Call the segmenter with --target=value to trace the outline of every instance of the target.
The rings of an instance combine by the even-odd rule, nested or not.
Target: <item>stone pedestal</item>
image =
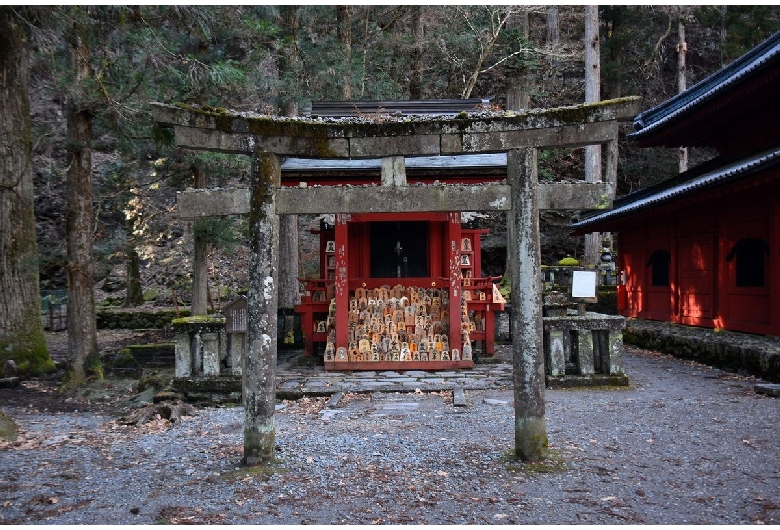
[[[223,310],[225,317],[225,329],[227,336],[227,356],[226,360],[229,374],[236,376],[242,375],[242,367],[246,353],[247,347],[247,301],[246,297],[240,296],[225,306]]]
[[[611,385],[626,385],[628,381],[623,371],[623,331],[625,327],[625,317],[606,315],[588,312],[583,315],[559,316],[547,316],[543,317],[544,335],[545,367],[548,386]]]
[[[545,331],[546,369],[547,373],[554,377],[562,377],[566,375],[566,349],[564,339],[564,332],[560,330]]]
[[[242,364],[246,354],[246,333],[229,333],[227,338],[228,342],[228,355],[227,357],[230,374],[237,376],[242,376]]]
[[[215,377],[221,374],[222,361],[226,354],[225,323],[225,318],[220,315],[212,316],[199,316],[174,319],[172,325],[175,336],[175,377],[190,377],[194,376]]]

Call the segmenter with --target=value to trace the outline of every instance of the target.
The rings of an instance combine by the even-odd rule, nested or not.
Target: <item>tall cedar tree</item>
[[[68,168],[67,172],[66,219],[67,261],[66,271],[68,282],[68,366],[65,385],[76,385],[88,378],[102,379],[102,366],[97,346],[96,314],[93,289],[94,263],[92,244],[93,237],[94,215],[92,200],[92,162],[91,149],[93,112],[75,91],[69,98],[66,107]],[[89,61],[90,48],[84,37],[84,29],[79,22],[74,21],[67,35],[71,64],[77,87],[90,77]]]
[[[53,370],[54,366],[47,349],[40,313],[40,300],[38,266],[38,252],[35,229],[31,126],[28,89],[29,77],[27,24],[18,15],[17,8],[0,7],[0,256],[0,363],[4,364],[9,360],[14,360],[22,374],[35,374]]]

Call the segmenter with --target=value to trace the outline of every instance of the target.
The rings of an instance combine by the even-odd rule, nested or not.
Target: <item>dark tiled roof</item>
[[[450,169],[507,167],[507,156],[505,152],[496,154],[462,155],[410,157],[405,158],[405,165],[407,169],[439,169],[443,170]],[[283,172],[301,171],[356,170],[380,170],[382,159],[357,159],[353,160],[341,159],[315,159],[287,158],[281,166]]]
[[[617,201],[612,209],[582,220],[572,226],[576,232],[639,211],[648,209],[661,203],[680,198],[733,181],[747,177],[772,166],[780,164],[780,146],[775,147],[732,162],[721,165],[715,169],[702,172],[697,168],[654,187],[648,188],[626,196]]]
[[[705,105],[717,95],[727,89],[736,85],[747,78],[757,74],[776,60],[780,58],[780,32],[778,32],[726,67],[711,75],[683,92],[659,105],[637,115],[634,121],[634,128],[638,131],[628,135],[628,138],[637,140],[651,133],[659,127],[672,121],[695,108]]]

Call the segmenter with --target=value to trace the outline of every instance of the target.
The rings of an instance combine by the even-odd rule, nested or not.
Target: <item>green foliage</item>
[[[705,27],[712,28],[712,33],[718,34],[719,45],[715,51],[719,52],[722,65],[726,65],[747,52],[763,40],[780,29],[780,8],[775,5],[720,5],[718,6],[701,6],[696,9],[694,15],[696,20]]]
[[[213,246],[220,247],[230,250],[238,243],[245,240],[237,228],[237,221],[229,217],[212,217],[197,219],[194,224],[194,234],[208,244]]]
[[[504,298],[509,302],[511,302],[511,278],[509,274],[505,274],[502,278],[499,283],[499,291]]]
[[[249,182],[249,175],[251,168],[251,161],[249,157],[238,157],[219,153],[201,152],[192,155],[188,160],[201,166],[208,176],[210,187],[218,187],[225,186],[231,179],[245,182]]]
[[[172,128],[162,127],[155,123],[151,128],[151,139],[156,145],[167,148],[175,147],[175,138]]]

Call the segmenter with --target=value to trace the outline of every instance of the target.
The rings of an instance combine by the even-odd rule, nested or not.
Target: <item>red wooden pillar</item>
[[[350,217],[350,214],[336,214],[335,219],[335,235],[334,237],[336,249],[335,293],[336,309],[335,316],[336,342],[335,346],[337,352],[339,347],[348,348],[348,311],[349,299],[348,276],[348,227],[347,223]]]
[[[715,263],[713,267],[713,271],[715,276],[714,280],[713,305],[712,315],[714,327],[721,328],[726,328],[725,321],[730,319],[731,315],[729,311],[728,290],[729,282],[728,284],[729,269],[726,257],[729,251],[727,247],[729,240],[729,225],[733,214],[727,209],[720,209],[719,213],[716,218],[714,251],[715,257]]]
[[[461,215],[459,212],[449,213],[449,222],[447,223],[446,238],[446,254],[448,258],[449,292],[450,305],[449,340],[450,350],[457,349],[462,353],[461,334],[461,309],[462,283],[460,275],[460,265]]]
[[[304,346],[304,355],[308,357],[312,356],[314,352],[314,342],[313,338],[314,332],[313,317],[313,313],[310,307],[301,313],[301,326],[303,330]]]
[[[495,331],[494,327],[495,323],[494,312],[490,305],[487,305],[484,317],[485,331],[485,355],[492,356],[495,352]]]

